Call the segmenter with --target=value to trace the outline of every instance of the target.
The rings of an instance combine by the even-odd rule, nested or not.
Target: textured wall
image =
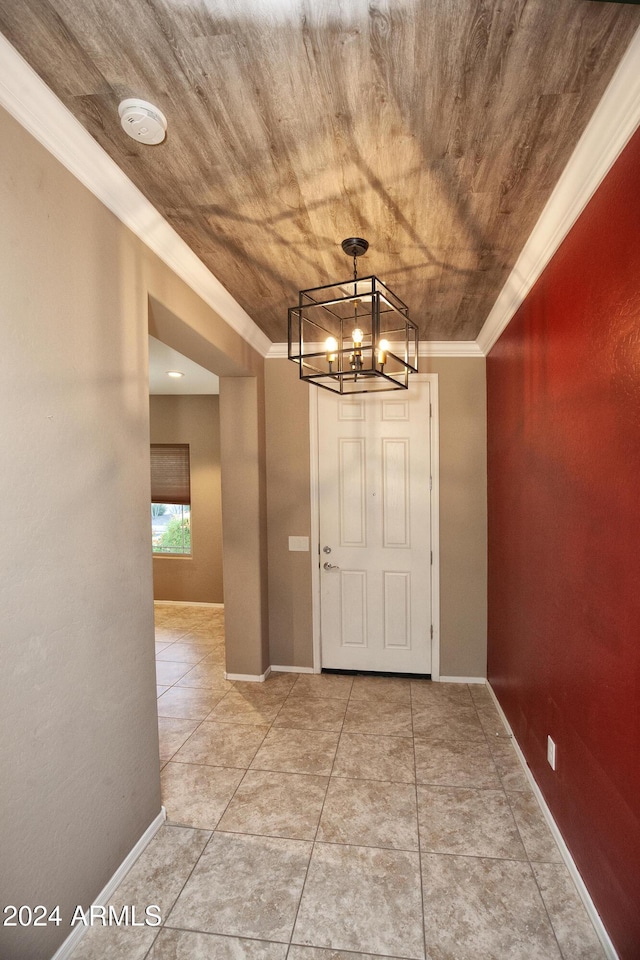
[[[163,396],[150,396],[150,443],[188,443],[190,451],[191,493],[191,536],[192,552],[189,558],[159,555],[153,556],[154,599],[159,600],[210,602],[223,602],[223,594],[219,400],[218,396]]]
[[[440,418],[441,673],[446,676],[485,676],[486,666],[486,392],[484,358],[426,358],[420,360],[420,372],[438,374]],[[269,581],[271,662],[281,665],[311,666],[313,661],[310,555],[288,551],[288,535],[309,535],[310,527],[308,391],[318,389],[299,382],[298,368],[287,359],[268,360],[266,364],[268,500],[269,504]]]
[[[288,545],[289,535],[311,536],[310,499],[309,412],[308,394],[310,389],[318,389],[300,381],[298,366],[288,360],[274,359],[265,363],[267,463],[269,579],[269,627],[271,664],[313,667],[312,607],[311,596],[311,556],[310,552],[290,552]]]
[[[622,958],[636,960],[640,946],[640,215],[640,133],[633,138],[488,358],[489,514],[489,677]],[[546,762],[546,735],[557,741],[558,767],[555,774]]]
[[[3,339],[0,355],[0,432],[3,454],[0,482],[4,514],[3,565],[0,577],[0,719],[1,847],[0,898],[1,903],[61,905],[62,926],[0,928],[0,956],[17,960],[48,960],[70,931],[69,922],[75,904],[89,906],[160,811],[149,507],[149,416],[147,348],[150,293],[155,299],[154,333],[185,353],[197,346],[227,376],[242,372],[260,382],[263,360],[9,116],[0,109],[0,315]],[[261,553],[262,577],[237,612],[236,634],[243,635],[242,621],[264,607],[266,563]],[[240,547],[233,558],[238,570],[247,562]],[[254,419],[259,419],[260,387],[254,401]],[[260,477],[256,498],[264,498],[264,477]],[[259,636],[256,661],[264,657]]]
[[[222,481],[222,521],[223,525],[226,656],[226,669],[230,674],[260,677],[269,666],[267,570],[266,468],[264,446],[264,380],[257,377],[220,379],[220,414]]]
[[[0,111],[0,204],[3,228],[0,234],[0,314],[2,318],[1,434],[3,452],[2,501],[5,510],[3,552],[6,567],[0,579],[1,636],[2,788],[0,897],[3,903],[61,905],[61,927],[0,929],[0,955],[15,960],[45,960],[69,933],[72,906],[91,902],[160,810],[148,508],[148,400],[146,396],[145,323],[133,284],[122,283],[119,259],[121,229],[117,221],[12,120]]]
[[[420,358],[420,371],[438,373],[440,420],[440,592],[441,614],[440,671],[442,676],[465,677],[486,677],[487,578],[486,395],[485,358]]]

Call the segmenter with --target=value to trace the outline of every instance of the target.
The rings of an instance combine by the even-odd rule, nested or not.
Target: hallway
[[[488,691],[482,686],[384,678],[278,673],[261,685],[224,680],[224,617],[221,608],[155,605],[163,802],[169,818],[111,899],[114,905],[136,904],[140,917],[149,904],[159,905],[164,927],[92,927],[73,954],[74,960],[371,960],[375,957],[450,960],[591,960],[605,956],[520,766]]]

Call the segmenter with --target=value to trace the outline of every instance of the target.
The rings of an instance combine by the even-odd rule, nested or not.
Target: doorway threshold
[[[402,673],[386,671],[348,670],[344,669],[322,668],[320,673],[325,674],[352,676],[363,676],[384,677],[401,679],[420,680],[432,680],[431,673]]]

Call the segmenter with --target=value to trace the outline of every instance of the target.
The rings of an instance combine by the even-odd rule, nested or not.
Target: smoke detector
[[[161,111],[151,103],[137,98],[130,98],[122,101],[119,105],[118,110],[121,120],[121,124],[126,133],[134,140],[150,145],[155,145],[160,143],[164,140],[167,127],[167,120]]]

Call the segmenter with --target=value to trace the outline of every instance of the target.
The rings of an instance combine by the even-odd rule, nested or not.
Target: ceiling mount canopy
[[[418,356],[418,327],[409,319],[407,306],[376,276],[358,277],[357,258],[367,252],[369,245],[364,238],[353,237],[343,240],[341,246],[346,255],[353,257],[353,279],[300,291],[298,305],[288,309],[288,358],[300,365],[300,379],[340,394],[365,393],[409,388],[409,374],[417,372]]]
[[[342,241],[341,246],[343,250],[347,255],[355,258],[366,253],[369,247],[368,241],[362,238],[351,237]]]

